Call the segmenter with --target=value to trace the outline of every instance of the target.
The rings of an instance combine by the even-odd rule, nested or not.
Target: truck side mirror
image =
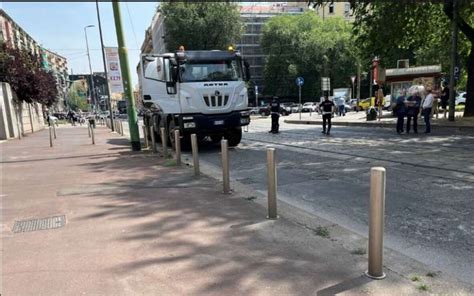
[[[178,66],[174,65],[171,68],[171,74],[172,78],[171,76],[173,82],[177,82],[178,80],[179,75]]]
[[[248,81],[246,82],[250,81],[250,66],[248,62],[246,61],[244,61],[245,75],[245,81]]]
[[[167,83],[166,81],[166,86],[167,94],[171,94],[173,95],[177,93],[176,84],[176,82],[172,81],[168,81]]]

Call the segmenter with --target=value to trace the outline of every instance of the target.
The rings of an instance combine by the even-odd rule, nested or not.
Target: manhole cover
[[[20,221],[16,221],[12,229],[13,233],[30,232],[32,231],[43,230],[59,228],[64,226],[66,221],[65,215],[60,215],[62,216],[58,216],[36,219],[24,220]]]

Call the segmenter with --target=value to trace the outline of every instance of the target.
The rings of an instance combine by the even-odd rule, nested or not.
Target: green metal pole
[[[127,110],[129,122],[129,127],[132,150],[135,151],[140,151],[141,147],[139,133],[138,123],[137,116],[133,94],[132,87],[132,83],[131,83],[127,49],[125,45],[124,35],[122,29],[122,25],[120,9],[120,1],[114,0],[112,3],[117,36],[119,57],[120,58],[121,72],[123,80],[124,93],[126,98],[125,98],[128,102]]]

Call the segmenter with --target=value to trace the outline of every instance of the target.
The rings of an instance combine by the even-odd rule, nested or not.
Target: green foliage
[[[70,108],[75,111],[81,110],[85,111],[88,110],[89,106],[86,97],[79,94],[82,88],[80,86],[77,82],[73,83],[69,90],[67,103],[69,107]]]
[[[227,49],[228,46],[237,43],[240,39],[243,32],[243,26],[237,5],[226,2],[168,2],[161,4],[160,9],[165,17],[165,40],[169,50],[173,51],[178,49],[181,44],[188,50],[200,50]]]
[[[305,83],[302,89],[302,96],[307,99],[319,98],[322,94],[321,89],[321,77],[326,76],[331,77],[331,87],[351,87],[350,76],[356,74],[357,54],[354,49],[351,36],[352,26],[341,18],[331,18],[324,21],[312,12],[299,15],[285,15],[274,17],[267,22],[264,28],[261,43],[264,52],[267,56],[264,70],[265,94],[269,95],[290,96],[297,93],[297,87],[294,82],[297,76],[304,77]]]

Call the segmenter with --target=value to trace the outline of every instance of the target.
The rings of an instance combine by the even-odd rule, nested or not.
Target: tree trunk
[[[474,117],[474,42],[471,42],[471,48],[467,63],[467,78],[466,101],[465,106],[464,117]]]

